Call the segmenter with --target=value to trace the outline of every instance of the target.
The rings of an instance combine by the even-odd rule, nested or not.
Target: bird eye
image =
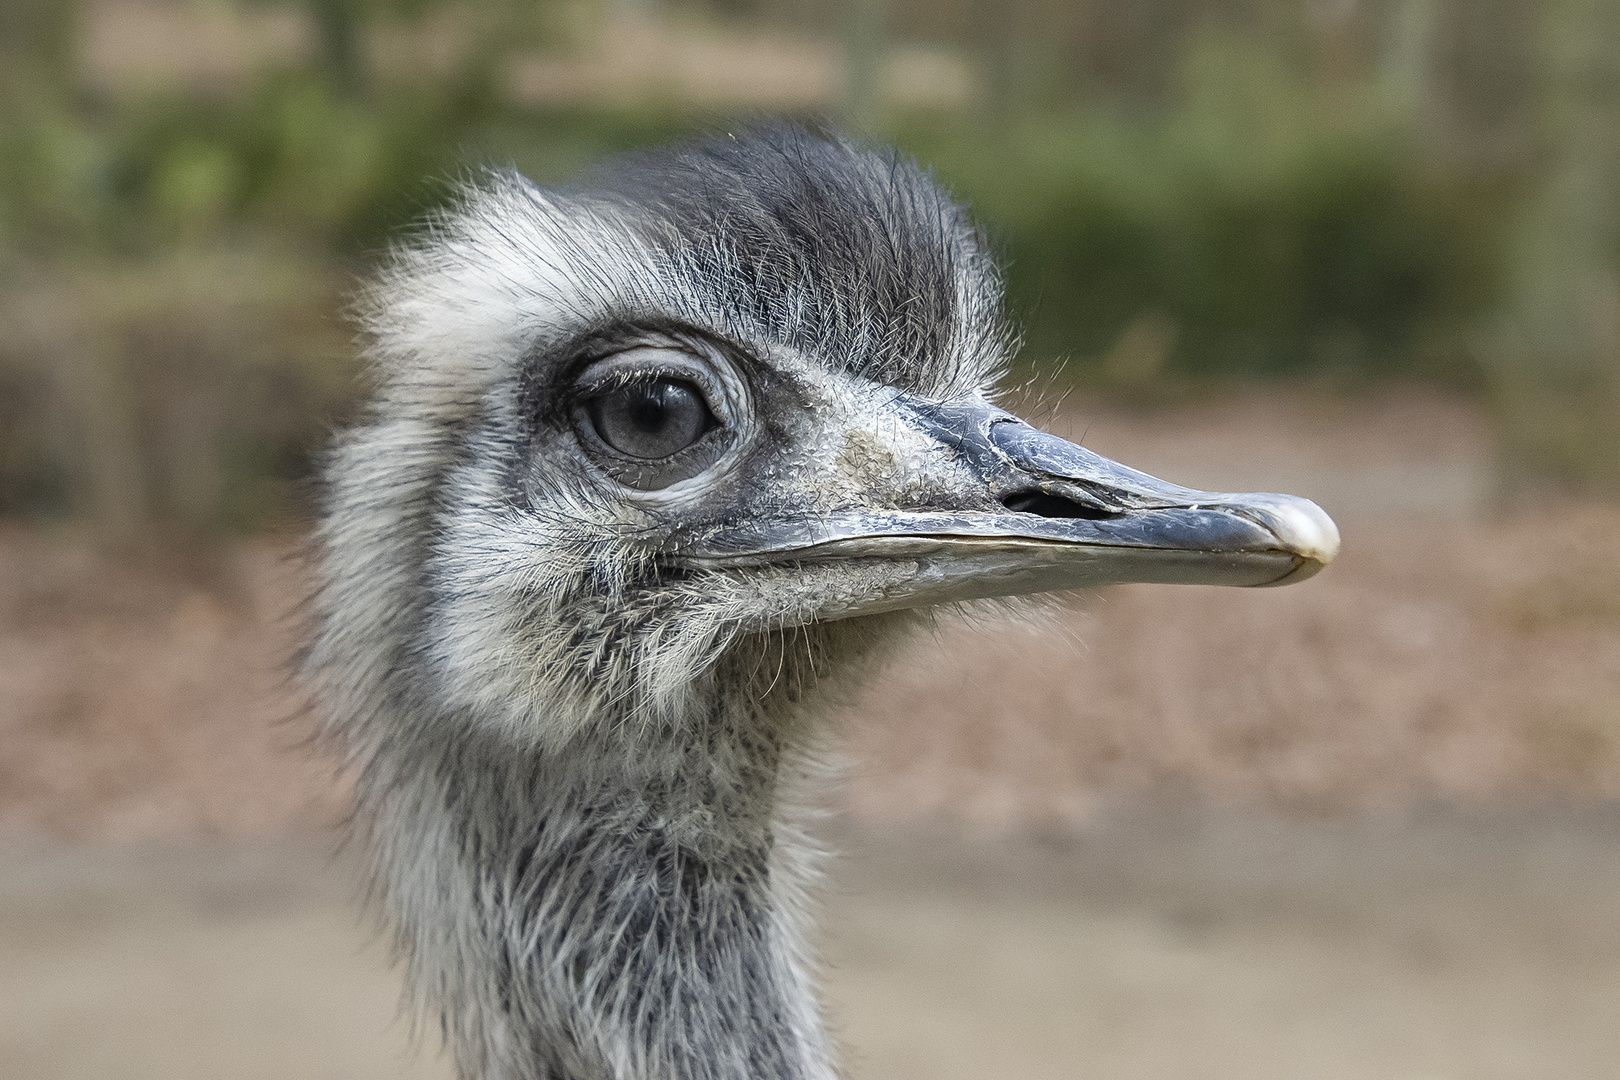
[[[651,461],[669,457],[695,444],[716,422],[701,392],[690,383],[669,379],[652,379],[623,385],[589,401],[586,410],[597,435],[607,446],[629,457]]]

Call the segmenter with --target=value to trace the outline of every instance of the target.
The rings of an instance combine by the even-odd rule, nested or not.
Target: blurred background
[[[602,155],[774,115],[822,119],[911,151],[977,212],[1002,257],[1026,344],[1013,369],[1010,405],[1106,454],[1189,485],[1310,495],[1342,523],[1346,552],[1321,578],[1281,592],[1125,587],[1063,601],[1041,623],[952,622],[910,651],[846,718],[852,773],[828,832],[849,853],[833,870],[825,931],[830,1011],[855,1077],[1620,1078],[1620,249],[1620,0],[0,0],[0,1075],[21,1078],[447,1076],[430,1037],[413,1057],[388,960],[355,912],[353,856],[337,850],[345,780],[299,747],[309,716],[289,679],[311,460],[365,392],[344,303],[358,276],[470,166],[512,163],[540,181],[565,180]]]

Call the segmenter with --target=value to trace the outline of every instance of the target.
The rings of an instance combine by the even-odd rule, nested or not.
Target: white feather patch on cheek
[[[589,620],[587,585],[599,585],[602,571],[612,572],[612,563],[588,555],[614,543],[613,529],[592,522],[579,507],[571,517],[565,507],[550,507],[545,515],[517,508],[506,499],[497,472],[471,464],[455,472],[456,497],[443,508],[441,535],[428,557],[425,572],[432,598],[418,632],[420,653],[427,658],[431,685],[446,705],[522,743],[559,747],[577,733],[584,717],[599,711],[610,672],[600,669],[611,660],[581,649],[581,620]]]

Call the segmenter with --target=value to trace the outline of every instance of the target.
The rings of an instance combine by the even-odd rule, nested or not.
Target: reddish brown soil
[[[123,839],[179,832],[270,833],[330,822],[340,814],[343,793],[328,764],[299,748],[309,731],[308,716],[285,674],[295,640],[290,616],[299,591],[288,545],[264,542],[234,547],[209,568],[160,571],[101,556],[84,541],[13,533],[0,539],[0,832]]]

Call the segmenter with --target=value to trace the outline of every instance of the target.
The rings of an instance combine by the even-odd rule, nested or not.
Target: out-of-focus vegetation
[[[1553,476],[1577,484],[1620,488],[1620,4],[1604,0],[1549,0],[1540,45],[1542,93],[1535,97],[1536,177],[1516,215],[1505,270],[1509,284],[1482,340],[1481,354],[1513,453],[1508,464],[1534,480]]]
[[[1471,372],[1464,327],[1490,299],[1498,272],[1496,215],[1503,207],[1500,187],[1426,159],[1410,145],[1415,136],[1374,97],[1330,102],[1246,44],[1207,41],[1188,66],[1184,100],[1152,119],[1093,110],[1029,118],[1012,131],[1004,148],[980,138],[916,140],[927,157],[988,217],[1010,263],[1012,303],[1025,317],[1030,354],[1037,363],[1071,355],[1070,378],[1142,388],[1174,376],[1235,376],[1328,373],[1359,376],[1403,373],[1467,380]]]
[[[603,154],[768,112],[840,118],[911,149],[974,205],[1006,260],[1030,370],[1064,359],[1063,380],[1129,393],[1236,377],[1431,378],[1492,396],[1516,462],[1584,483],[1620,480],[1620,96],[1620,0],[1225,0],[1099,0],[1080,6],[1045,0],[846,0],[790,5],[780,0],[550,0],[0,0],[0,514],[86,517],[111,536],[136,536],[159,524],[197,532],[252,527],[294,510],[311,455],[361,391],[342,295],[391,232],[446,196],[449,179],[471,162],[512,162],[542,180],[563,179]]]

